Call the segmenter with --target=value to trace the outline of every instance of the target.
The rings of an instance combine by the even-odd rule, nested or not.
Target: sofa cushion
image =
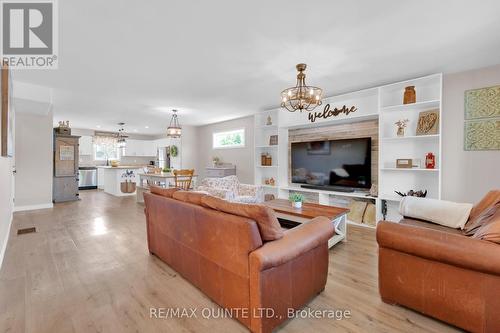
[[[439,224],[446,227],[463,229],[469,217],[472,208],[472,204],[466,203],[459,203],[448,201],[426,198],[421,198],[410,196],[405,196],[400,203],[399,211],[401,215]]]
[[[481,201],[474,206],[471,211],[469,218],[469,220],[472,220],[479,216],[480,214],[490,207],[495,205],[500,202],[500,190],[493,190],[489,192],[481,199]]]
[[[150,192],[154,194],[160,195],[165,197],[172,198],[173,193],[180,190],[177,188],[165,188],[157,186],[150,186]]]
[[[404,218],[398,223],[402,224],[412,226],[429,229],[440,231],[453,234],[462,235],[464,235],[463,234],[462,230],[448,227],[433,223],[421,220],[409,218]]]
[[[199,205],[201,205],[201,201],[203,197],[207,196],[206,192],[201,192],[188,191],[180,190],[173,193],[172,197],[177,200],[194,204]]]
[[[496,210],[495,214],[490,217],[489,220],[485,221],[482,226],[478,228],[471,238],[475,238],[492,242],[500,244],[500,210]]]
[[[276,240],[282,238],[284,233],[275,215],[273,210],[265,206],[256,204],[249,204],[229,202],[212,196],[203,196],[201,200],[202,205],[206,207],[227,213],[252,219],[256,222],[262,238],[263,240],[268,241]]]
[[[466,225],[464,229],[466,235],[471,236],[481,227],[486,224],[492,221],[492,218],[499,209],[500,211],[500,202],[495,205],[492,205],[485,209],[477,216],[469,220]]]

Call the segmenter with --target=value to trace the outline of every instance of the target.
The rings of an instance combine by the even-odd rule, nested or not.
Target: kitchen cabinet
[[[127,147],[126,145],[124,156],[143,156],[152,157],[156,156],[156,147],[154,141],[148,140],[142,140],[128,139],[127,142]]]
[[[82,156],[91,156],[93,153],[93,140],[92,136],[81,136],[79,140],[79,155]]]

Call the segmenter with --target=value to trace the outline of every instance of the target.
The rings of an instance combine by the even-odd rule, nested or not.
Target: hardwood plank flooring
[[[0,332],[244,332],[248,331],[235,320],[227,318],[209,319],[193,318],[150,319],[150,307],[197,308],[212,308],[217,312],[218,306],[161,261],[148,253],[143,206],[135,202],[135,198],[117,198],[99,191],[81,191],[81,201],[58,204],[52,209],[15,213],[7,249],[0,275]],[[404,308],[383,303],[378,295],[377,282],[377,247],[374,230],[350,226],[348,242],[339,244],[330,250],[330,268],[326,290],[306,306],[315,310],[345,309],[351,311],[351,318],[342,320],[325,319],[292,319],[279,328],[281,332],[458,332],[457,329]],[[37,233],[16,235],[17,228],[37,227]]]

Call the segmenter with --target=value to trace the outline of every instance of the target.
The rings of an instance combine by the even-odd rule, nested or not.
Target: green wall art
[[[464,150],[500,150],[500,86],[490,87],[465,91],[465,113],[464,136]]]

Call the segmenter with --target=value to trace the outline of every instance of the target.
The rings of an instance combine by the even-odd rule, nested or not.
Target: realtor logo
[[[21,69],[33,69],[37,68],[48,69],[53,69],[57,68],[57,45],[56,4],[55,0],[23,2],[5,1],[1,2],[2,31],[1,35],[2,39],[1,43],[2,47],[2,63],[8,65],[12,68]]]

